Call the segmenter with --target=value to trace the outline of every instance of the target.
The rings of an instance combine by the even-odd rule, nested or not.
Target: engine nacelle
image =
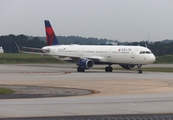
[[[120,64],[120,65],[122,68],[130,70],[134,68],[136,66],[134,65],[124,64]]]
[[[94,63],[92,60],[88,59],[80,59],[77,64],[78,66],[85,69],[89,69],[93,67]]]

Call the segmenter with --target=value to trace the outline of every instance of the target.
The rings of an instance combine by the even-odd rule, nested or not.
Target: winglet
[[[49,21],[50,20],[45,20],[44,23],[45,21],[45,26],[46,36],[47,44],[48,46],[53,45],[60,45],[60,44],[57,38],[56,37],[56,36],[52,27]]]

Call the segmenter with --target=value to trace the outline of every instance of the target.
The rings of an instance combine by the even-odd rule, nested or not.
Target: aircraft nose
[[[155,62],[156,58],[153,54],[150,58],[150,62],[153,63]]]

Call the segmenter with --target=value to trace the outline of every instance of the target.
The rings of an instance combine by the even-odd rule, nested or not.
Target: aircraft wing
[[[39,52],[33,52],[21,51],[21,50],[18,52],[22,53],[35,54],[44,55],[48,55],[50,54]]]
[[[107,60],[104,57],[100,57],[100,56],[85,56],[85,57],[80,57],[80,56],[62,56],[62,57],[69,57],[73,59],[90,59],[93,60],[94,62],[105,62]],[[60,55],[61,56],[61,55]]]
[[[17,48],[20,53],[35,54],[44,55],[48,55],[53,56],[58,59],[59,58],[63,58],[68,57],[76,61],[76,60],[83,59],[90,59],[96,62],[101,61],[103,62],[104,60],[105,62],[105,58],[104,57],[96,56],[86,56],[82,57],[77,55],[71,55],[57,54],[50,54],[49,51],[48,53],[49,49],[45,50],[45,48],[44,51],[42,49],[40,48],[24,47],[22,48],[26,49],[33,50],[41,51],[39,52],[32,52],[24,51],[20,50],[20,49],[15,41],[15,44]],[[43,52],[46,51],[48,52]]]
[[[37,50],[42,51],[42,49],[41,48],[37,48],[27,47],[22,47],[25,49],[33,50]]]
[[[94,61],[95,62],[105,62],[106,61],[105,57],[95,56],[83,56],[83,57],[76,55],[70,55],[58,54],[54,55],[56,54],[47,54],[53,56],[59,58],[57,57],[62,58],[68,57],[75,61],[78,61],[80,59],[90,59]]]
[[[48,54],[43,52],[41,48],[34,48],[28,47],[24,47],[22,48],[33,50],[39,50],[41,52],[32,52],[24,51],[20,50],[20,49],[15,41],[15,44],[18,50],[18,52],[22,53],[35,54],[46,55],[50,55]]]
[[[18,52],[23,53],[32,54],[45,55],[50,55],[50,54],[42,52],[30,52],[26,51],[18,50]]]
[[[93,60],[94,61],[99,61],[103,59],[104,59],[104,57],[96,56],[91,56],[89,57],[86,58]]]

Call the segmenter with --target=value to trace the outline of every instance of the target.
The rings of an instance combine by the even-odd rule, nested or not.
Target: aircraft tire
[[[80,67],[77,67],[77,72],[80,72]]]
[[[81,72],[85,72],[85,69],[81,68]]]
[[[80,67],[77,67],[77,72],[85,72],[85,69]]]
[[[138,74],[142,74],[142,70],[138,70]]]
[[[109,72],[112,72],[113,70],[113,68],[111,67],[109,67]]]
[[[105,67],[105,72],[109,72],[109,68],[107,67]]]
[[[112,72],[113,70],[113,68],[111,67],[105,67],[105,72]]]

